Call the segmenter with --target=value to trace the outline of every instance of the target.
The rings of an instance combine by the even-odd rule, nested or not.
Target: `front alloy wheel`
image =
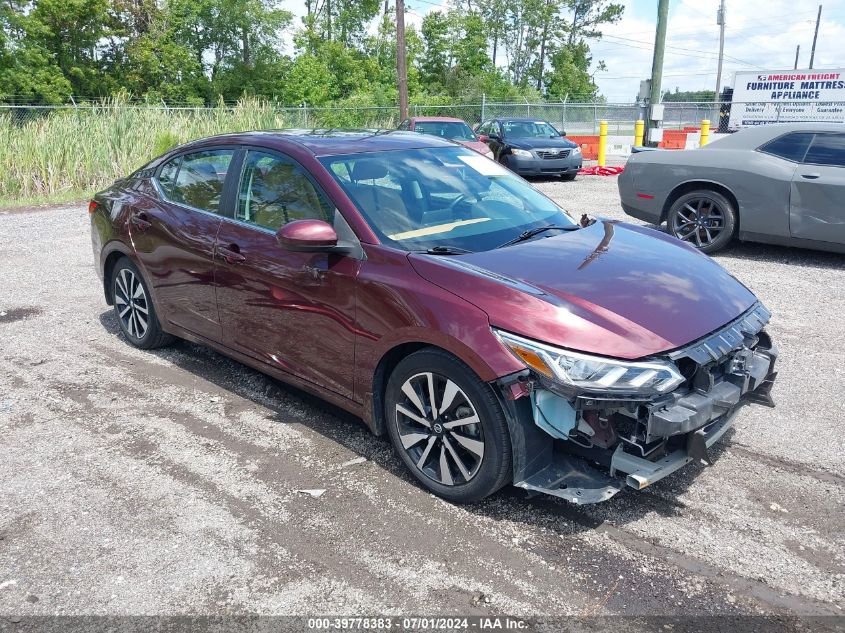
[[[408,378],[401,387],[404,398],[395,405],[395,420],[398,434],[403,448],[419,472],[425,476],[445,486],[467,483],[476,475],[483,461],[485,448],[483,431],[478,414],[466,394],[450,378],[431,372],[423,372]]]
[[[385,391],[384,409],[388,432],[397,454],[416,479],[435,494],[454,502],[472,502],[487,496],[502,487],[511,477],[511,448],[508,427],[502,408],[491,386],[483,381],[463,362],[441,349],[425,348],[410,355],[401,361],[392,372]]]

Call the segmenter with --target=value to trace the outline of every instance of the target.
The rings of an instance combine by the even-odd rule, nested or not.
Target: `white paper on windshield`
[[[485,176],[505,176],[513,173],[501,165],[481,155],[460,154],[457,158],[479,173]]]
[[[394,234],[388,236],[390,239],[397,240],[411,239],[433,235],[444,233],[452,230],[461,226],[485,222],[492,218],[476,218],[463,220],[426,227]]]

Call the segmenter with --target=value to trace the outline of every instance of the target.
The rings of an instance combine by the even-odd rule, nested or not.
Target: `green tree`
[[[583,41],[576,44],[559,47],[551,56],[551,71],[544,75],[547,96],[560,99],[581,100],[593,99],[598,94],[598,88],[594,83],[588,71],[591,63],[588,46]]]
[[[0,99],[5,99],[38,104],[55,104],[64,102],[73,91],[71,84],[65,77],[52,52],[42,44],[48,31],[41,22],[33,19],[24,12],[29,8],[10,2],[0,6]]]
[[[429,91],[436,91],[444,86],[450,66],[450,19],[440,11],[434,10],[425,15],[422,21],[421,30],[423,49],[419,59],[419,68],[421,81]]]
[[[663,101],[674,102],[711,102],[715,101],[715,92],[711,90],[685,91],[680,91],[678,87],[676,87],[674,92],[666,91],[663,96]]]
[[[492,70],[492,63],[487,53],[487,36],[483,20],[480,14],[476,12],[470,12],[454,18],[453,23],[456,27],[453,32],[453,39],[454,43],[453,52],[454,61],[462,70],[472,76]]]

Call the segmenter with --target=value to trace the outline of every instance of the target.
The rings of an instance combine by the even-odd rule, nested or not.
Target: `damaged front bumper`
[[[693,461],[710,462],[710,449],[733,424],[734,416],[742,405],[754,403],[773,406],[770,393],[775,377],[776,349],[763,329],[770,315],[761,304],[756,304],[740,318],[701,340],[666,355],[684,370],[687,381],[671,393],[647,400],[625,400],[600,394],[578,394],[567,398],[565,394],[555,393],[537,377],[526,372],[499,381],[503,402],[511,420],[511,437],[514,450],[514,485],[533,492],[541,492],[581,504],[605,501],[627,486],[639,490],[671,474]],[[567,421],[562,425],[557,423],[562,417]]]

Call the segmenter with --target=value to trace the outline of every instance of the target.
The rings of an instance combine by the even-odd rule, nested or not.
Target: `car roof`
[[[792,123],[781,123],[753,126],[743,128],[733,133],[720,138],[705,146],[705,148],[726,149],[754,149],[770,140],[791,132],[836,132],[845,133],[845,124],[822,122],[817,123],[807,122],[796,122]]]
[[[455,122],[466,123],[463,119],[452,117],[423,116],[417,116],[415,117],[411,117],[411,120],[418,122]]]
[[[203,138],[177,148],[182,150],[197,146],[240,144],[254,144],[270,148],[283,149],[287,146],[296,145],[304,148],[317,157],[333,155],[406,149],[445,147],[454,147],[455,143],[432,136],[411,132],[391,130],[346,129],[299,129],[263,130],[220,135]]]
[[[547,122],[546,120],[540,117],[497,117],[492,120],[503,122],[535,122],[540,121]]]

